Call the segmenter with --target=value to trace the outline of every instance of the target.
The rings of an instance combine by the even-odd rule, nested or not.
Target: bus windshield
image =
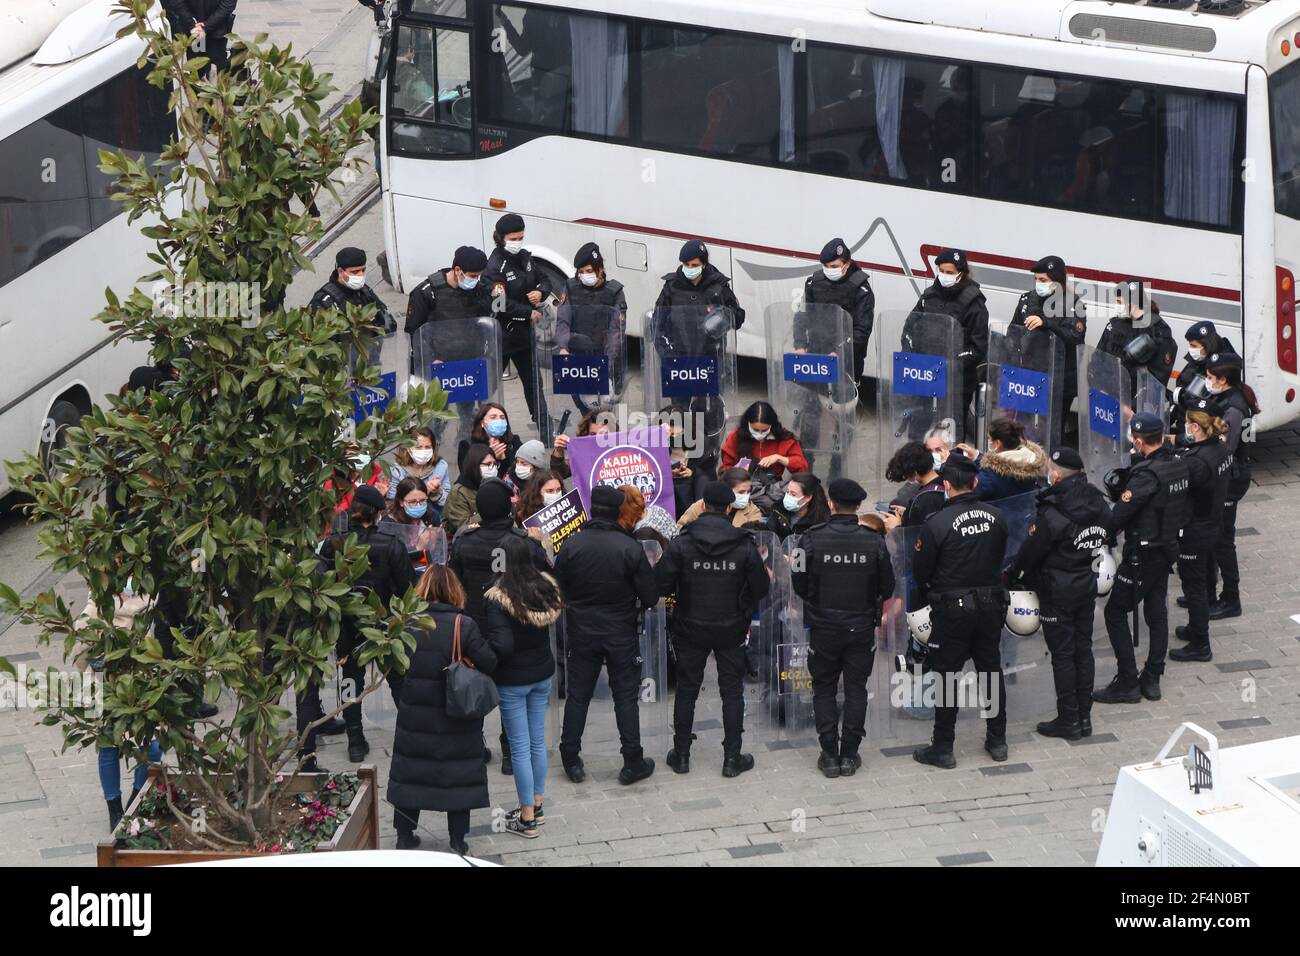
[[[1276,213],[1300,220],[1300,63],[1293,63],[1270,77],[1271,127],[1273,146],[1275,207]]]

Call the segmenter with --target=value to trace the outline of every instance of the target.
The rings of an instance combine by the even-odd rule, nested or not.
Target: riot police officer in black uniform
[[[498,561],[502,539],[510,535],[527,538],[532,548],[534,565],[540,570],[551,571],[544,548],[515,525],[511,505],[512,489],[498,478],[481,482],[476,494],[476,511],[482,522],[476,527],[467,527],[455,536],[448,558],[448,566],[460,579],[466,594],[465,611],[486,634],[486,610],[484,595],[494,582],[500,570]],[[512,762],[508,738],[503,730],[500,736],[502,751],[501,773],[512,774]]]
[[[626,348],[621,338],[625,333],[625,319],[628,308],[622,283],[607,277],[604,258],[597,244],[589,241],[580,248],[574,258],[575,276],[567,280],[562,296],[555,327],[555,349],[560,354],[611,355],[611,390],[614,395],[622,392],[622,365],[616,368],[613,359],[614,350]],[[590,408],[582,407],[579,411],[584,415]],[[615,314],[622,315],[622,320],[615,320]]]
[[[826,304],[838,306],[852,318],[852,342],[853,382],[859,387],[863,376],[865,357],[874,324],[875,297],[867,273],[854,262],[850,251],[843,239],[837,238],[827,243],[820,255],[821,269],[805,280],[804,299],[806,304]],[[839,350],[841,342],[825,343],[819,341],[816,328],[805,328],[805,340],[801,342],[800,331],[796,324],[795,345],[810,352],[830,354]]]
[[[999,509],[974,497],[977,467],[964,455],[952,454],[940,470],[949,502],[923,524],[912,558],[913,585],[920,591],[918,607],[930,603],[932,628],[927,662],[935,673],[938,693],[932,745],[913,751],[916,761],[950,770],[956,766],[953,748],[957,716],[956,681],[968,659],[973,660],[985,705],[994,707],[986,723],[985,749],[995,761],[1005,761],[1009,755],[1006,740],[1006,691],[999,646],[1010,597],[1001,580],[1008,535],[1007,523]]]
[[[318,289],[311,300],[308,307],[313,310],[329,308],[343,312],[350,304],[359,307],[374,306],[376,310],[372,323],[379,333],[396,332],[396,323],[387,307],[366,282],[367,268],[367,258],[364,250],[354,247],[346,247],[337,252],[335,269],[329,280]]]
[[[523,246],[525,225],[522,216],[509,212],[498,220],[493,236],[495,247],[488,260],[485,275],[494,299],[494,310],[502,325],[502,367],[514,362],[530,414],[536,420],[532,330],[531,323],[541,317],[540,308],[544,299],[553,292],[546,277]]]
[[[1037,592],[1045,640],[1051,656],[1057,703],[1057,718],[1037,724],[1039,735],[1075,740],[1092,734],[1090,717],[1095,670],[1092,637],[1097,591],[1096,557],[1111,535],[1111,510],[1102,492],[1088,483],[1080,453],[1070,448],[1061,448],[1050,454],[1048,466],[1049,487],[1038,493],[1035,519],[1013,565],[1010,579],[1022,581]]]
[[[743,682],[746,671],[745,642],[753,614],[770,589],[770,579],[752,534],[733,525],[730,515],[736,496],[726,482],[710,481],[703,490],[704,511],[671,542],[655,569],[660,594],[677,597],[671,630],[676,659],[676,696],[674,708],[674,745],[666,760],[675,773],[688,773],[695,709],[709,654],[714,654],[723,709],[724,741],[723,777],[734,777],[754,767],[754,756],[741,752],[744,714]]]
[[[1179,539],[1178,569],[1189,624],[1175,628],[1175,635],[1189,644],[1170,652],[1169,659],[1180,662],[1212,660],[1209,630],[1210,586],[1209,567],[1223,530],[1223,514],[1233,461],[1226,442],[1227,425],[1216,402],[1204,398],[1185,410],[1184,434],[1175,452],[1189,467],[1189,515]]]
[[[1188,345],[1185,364],[1177,377],[1177,386],[1172,389],[1173,403],[1171,407],[1170,434],[1179,435],[1183,430],[1183,414],[1186,409],[1196,407],[1200,400],[1208,396],[1207,384],[1205,379],[1206,363],[1212,354],[1237,354],[1229,339],[1219,334],[1214,324],[1207,320],[1203,320],[1188,328],[1184,335]]]
[[[1136,279],[1127,279],[1116,286],[1116,298],[1121,310],[1119,315],[1109,321],[1098,343],[1099,350],[1120,358],[1129,375],[1130,399],[1136,390],[1136,369],[1144,368],[1163,385],[1167,385],[1171,376],[1177,353],[1177,347],[1170,328],[1161,316],[1158,306],[1150,297],[1144,283]]]
[[[1214,551],[1214,559],[1209,572],[1209,590],[1213,595],[1219,575],[1223,580],[1218,600],[1212,601],[1209,614],[1210,621],[1241,616],[1240,577],[1235,539],[1238,505],[1249,489],[1251,481],[1251,464],[1249,446],[1254,440],[1252,419],[1260,410],[1257,398],[1252,388],[1243,380],[1243,359],[1234,352],[1212,354],[1206,362],[1207,386],[1215,402],[1220,406],[1227,427],[1225,442],[1232,459],[1223,516],[1222,530]]]
[[[904,325],[904,348],[916,352],[941,355],[944,350],[926,346],[927,333],[925,319],[927,315],[945,315],[953,318],[961,329],[963,339],[959,355],[962,374],[961,414],[968,415],[978,382],[979,369],[987,362],[989,316],[985,297],[979,284],[972,276],[968,258],[961,249],[944,249],[935,258],[936,281],[925,289]],[[929,421],[922,423],[921,432],[930,425]],[[908,436],[918,438],[922,435],[914,431]]]
[[[1164,440],[1165,432],[1161,418],[1149,412],[1135,414],[1130,424],[1136,460],[1131,468],[1107,475],[1107,491],[1116,503],[1113,512],[1114,529],[1125,533],[1122,560],[1103,614],[1119,670],[1107,687],[1093,694],[1093,700],[1102,703],[1136,703],[1144,697],[1152,701],[1161,699],[1160,678],[1163,673],[1168,642],[1167,583],[1177,552],[1178,537],[1186,518],[1190,474],[1187,463],[1177,458]],[[1142,672],[1138,672],[1128,617],[1141,603],[1149,634],[1148,656]]]
[[[367,568],[356,582],[358,589],[377,592],[382,607],[387,608],[392,597],[403,594],[416,583],[416,577],[405,547],[396,537],[378,529],[376,523],[388,502],[372,485],[362,484],[354,491],[349,513],[349,528],[347,532],[331,534],[321,545],[320,560],[326,564],[332,564],[336,550],[340,549],[348,533],[356,536],[358,545],[368,545]],[[356,654],[365,640],[346,619],[335,649],[345,679],[358,699],[365,686],[365,669],[356,662]],[[354,763],[362,761],[369,750],[362,726],[362,705],[358,702],[346,706],[343,713],[347,731],[349,760]],[[400,700],[402,676],[393,672],[387,678],[395,703]],[[316,708],[319,717],[320,703],[317,695]]]
[[[1077,348],[1085,342],[1087,323],[1086,305],[1078,290],[1069,288],[1066,264],[1059,256],[1046,256],[1033,264],[1034,288],[1021,295],[1013,314],[1010,325],[1026,327],[1032,334],[1023,342],[1024,358],[1022,367],[1051,372],[1055,350],[1050,347],[1050,336],[1060,340],[1063,346],[1062,386],[1058,389],[1059,420],[1065,432],[1075,427],[1077,418],[1067,414],[1077,394]],[[1077,445],[1077,431],[1072,443]]]
[[[471,341],[456,342],[456,338],[467,338],[463,331],[467,323],[491,315],[490,288],[481,280],[489,259],[480,249],[463,245],[456,250],[452,266],[435,272],[414,288],[409,295],[404,330],[411,338],[411,370],[417,372],[416,335],[427,324],[460,319],[457,335],[440,336],[438,354],[426,357],[447,361],[475,357],[479,351]]]
[[[791,583],[796,593],[804,600],[804,625],[809,631],[809,669],[812,681],[814,714],[821,751],[817,766],[827,778],[852,775],[861,764],[858,748],[866,734],[865,723],[868,702],[867,683],[872,672],[875,650],[875,631],[880,622],[882,602],[893,594],[895,582],[892,566],[883,536],[859,524],[856,511],[867,494],[856,481],[839,477],[827,486],[832,512],[828,522],[813,526],[802,538],[803,561],[792,568]],[[842,729],[836,693],[842,676],[845,698]]]

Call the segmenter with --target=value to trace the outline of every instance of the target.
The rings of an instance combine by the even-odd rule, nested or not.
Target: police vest
[[[569,280],[566,286],[567,309],[569,322],[570,351],[581,351],[585,354],[599,354],[604,352],[611,325],[616,321],[614,310],[619,307],[623,286],[615,280],[609,280],[599,289],[589,289],[576,280]],[[580,336],[589,340],[590,351],[574,349],[572,336]]]
[[[1239,411],[1242,416],[1241,432],[1236,450],[1232,455],[1232,462],[1229,478],[1229,498],[1235,500],[1244,495],[1249,486],[1251,471],[1246,436],[1253,427],[1253,413],[1242,391],[1235,387],[1218,396],[1213,396],[1220,402]]]
[[[1180,455],[1184,460],[1194,458],[1204,461],[1209,470],[1210,480],[1189,487],[1188,504],[1188,526],[1201,525],[1217,527],[1222,520],[1222,509],[1233,464],[1233,457],[1228,451],[1225,443],[1216,439],[1199,443],[1185,448]]]
[[[427,279],[427,297],[431,308],[428,317],[429,322],[472,319],[482,316],[483,312],[482,302],[477,294],[471,295],[460,289],[453,289],[447,282],[444,274],[437,272]]]
[[[749,543],[748,537],[739,539],[733,547],[722,553],[707,553],[693,542],[689,543],[682,565],[681,585],[678,591],[676,614],[689,621],[732,621],[741,615],[742,598],[745,585],[745,559]]]
[[[809,583],[808,602],[820,610],[873,616],[879,599],[876,577],[876,561],[881,545],[879,536],[864,527],[847,533],[830,530],[825,524],[811,530],[804,538]]]
[[[1135,539],[1148,544],[1169,544],[1176,541],[1180,530],[1186,522],[1190,487],[1190,477],[1187,463],[1170,454],[1160,452],[1141,460],[1132,467],[1130,476],[1144,470],[1154,473],[1157,484],[1157,492],[1139,514],[1132,528],[1132,534]]]

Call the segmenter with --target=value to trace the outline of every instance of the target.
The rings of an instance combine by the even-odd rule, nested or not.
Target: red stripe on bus
[[[1138,278],[1149,284],[1153,289],[1232,302],[1241,302],[1241,294],[1239,290],[1109,271],[1071,267],[1071,275],[1078,279],[1116,283],[1125,279]],[[591,218],[581,218],[574,223],[649,234],[667,238],[689,239],[697,238],[703,241],[731,248],[818,262],[821,254],[733,241],[719,237],[704,236]],[[966,251],[967,258],[974,262],[1028,271],[1034,261],[989,253]],[[930,259],[945,247],[933,244],[922,244],[920,251],[927,268],[909,270],[914,277],[933,280],[934,274],[930,265]],[[899,275],[907,275],[908,271],[896,265],[854,259],[858,265],[867,269]]]

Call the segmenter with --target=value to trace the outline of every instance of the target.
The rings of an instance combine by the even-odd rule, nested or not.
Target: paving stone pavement
[[[617,758],[587,756],[588,782],[575,786],[563,778],[553,749],[543,836],[530,842],[498,830],[501,813],[515,805],[514,785],[494,760],[488,774],[494,811],[474,811],[469,842],[474,855],[516,866],[579,865],[666,866],[1030,866],[1091,864],[1095,860],[1118,766],[1149,760],[1180,721],[1193,720],[1218,733],[1222,747],[1300,733],[1300,627],[1288,618],[1300,610],[1300,508],[1300,428],[1290,427],[1262,435],[1254,451],[1256,484],[1241,506],[1239,539],[1245,615],[1212,626],[1216,660],[1208,664],[1169,664],[1162,701],[1094,710],[1095,737],[1076,743],[1038,738],[1032,724],[1043,716],[1018,713],[1011,696],[1010,762],[995,765],[982,749],[982,734],[967,721],[958,726],[957,770],[942,771],[917,765],[908,754],[928,736],[928,724],[918,723],[907,738],[867,740],[856,776],[827,781],[815,771],[816,748],[770,749],[754,744],[757,769],[732,781],[720,777],[720,754],[698,746],[690,775],[673,775],[658,752],[655,776],[628,789],[617,784]],[[59,729],[39,726],[31,711],[0,711],[0,865],[93,866],[93,846],[108,830],[93,751],[63,751]],[[337,69],[341,96],[360,78],[353,53],[369,29],[369,13],[347,0],[240,0],[238,25],[244,34],[265,30]],[[386,782],[392,745],[392,702],[376,694],[365,702],[371,758]],[[0,652],[31,667],[60,665],[60,648],[37,648],[33,630],[15,624],[0,636]],[[328,261],[339,244],[380,247],[377,210],[320,253]],[[424,814],[425,848],[447,849],[441,814]],[[337,770],[348,766],[342,738],[324,740],[321,763]],[[1096,633],[1100,684],[1114,671],[1099,612]],[[84,585],[71,578],[46,577],[71,604],[84,602]],[[307,274],[296,282],[290,298],[303,303],[321,277]],[[394,845],[391,812],[382,814],[384,846]],[[523,413],[517,383],[509,383],[509,407]],[[485,736],[497,753],[495,715]],[[381,287],[390,304],[401,307],[404,297]],[[1171,626],[1185,619],[1171,601]],[[0,580],[12,580],[13,568],[0,565]]]

